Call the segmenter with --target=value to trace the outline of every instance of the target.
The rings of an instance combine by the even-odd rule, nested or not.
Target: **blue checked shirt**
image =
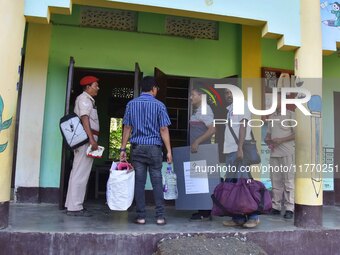
[[[123,124],[132,127],[132,133],[130,139],[130,144],[157,145],[162,145],[162,139],[160,133],[160,128],[169,126],[171,124],[165,105],[151,95],[146,93],[142,93],[138,98],[134,99],[128,103],[126,109],[123,121]]]

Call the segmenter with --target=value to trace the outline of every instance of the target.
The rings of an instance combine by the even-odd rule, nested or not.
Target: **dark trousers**
[[[149,171],[151,181],[153,189],[154,198],[156,206],[156,217],[160,218],[164,217],[164,199],[163,192],[162,175],[161,171],[162,167],[162,147],[155,145],[132,145],[132,150],[131,154],[132,164],[135,170],[135,197],[137,217],[140,218],[146,218],[145,203],[145,187],[147,175],[147,171]]]

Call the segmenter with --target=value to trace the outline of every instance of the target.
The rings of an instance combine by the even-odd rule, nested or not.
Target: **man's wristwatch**
[[[126,152],[126,148],[120,148],[120,152]]]

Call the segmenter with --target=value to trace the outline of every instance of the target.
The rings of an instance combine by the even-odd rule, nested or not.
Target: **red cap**
[[[97,82],[99,79],[97,77],[91,76],[87,76],[83,77],[80,81],[80,85],[83,86],[89,85],[93,83],[93,82]]]

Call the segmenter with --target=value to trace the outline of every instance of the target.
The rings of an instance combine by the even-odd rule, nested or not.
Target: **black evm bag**
[[[258,164],[261,163],[261,159],[259,154],[257,150],[256,141],[254,138],[254,136],[252,131],[250,132],[252,140],[244,140],[243,147],[243,161],[248,165]],[[235,134],[235,133],[230,124],[230,122],[228,119],[228,126],[232,135],[233,136],[236,143],[237,145],[239,141]]]
[[[84,129],[80,119],[76,114],[72,113],[66,115],[60,119],[60,124],[59,124],[61,132],[65,142],[70,149],[75,149],[82,145],[87,143],[89,140],[87,135]]]
[[[251,131],[252,136],[252,140],[245,140],[242,149],[243,147],[243,158],[246,163],[250,165],[257,164],[261,163],[261,159],[257,150],[256,141],[257,140],[254,140],[252,132]]]

